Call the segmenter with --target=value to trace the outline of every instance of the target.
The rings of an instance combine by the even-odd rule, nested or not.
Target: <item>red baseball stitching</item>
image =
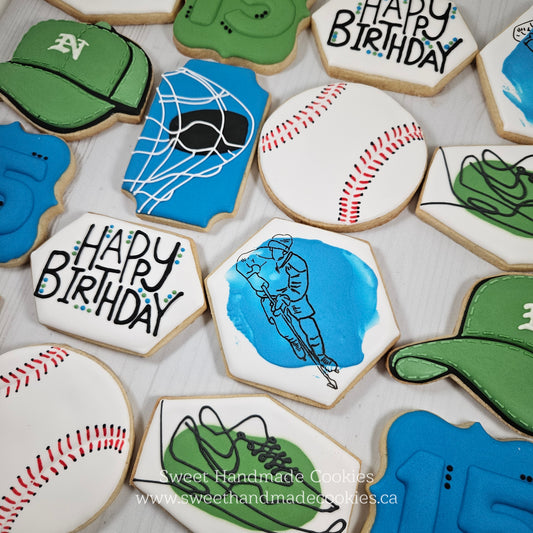
[[[279,144],[284,144],[294,138],[294,134],[299,134],[301,129],[305,129],[315,123],[316,119],[321,117],[322,113],[326,111],[333,104],[335,99],[346,89],[346,83],[336,83],[324,87],[318,95],[302,110],[300,110],[290,119],[285,120],[281,125],[277,125],[271,130],[261,136],[260,147],[262,153],[278,148]]]
[[[359,163],[354,164],[355,172],[349,175],[349,179],[345,183],[339,202],[339,210],[338,221],[353,224],[359,220],[361,199],[372,180],[390,157],[401,148],[414,141],[419,141],[424,139],[421,128],[414,122],[409,126],[405,125],[393,127],[375,140],[371,141],[370,145],[359,158]]]
[[[57,476],[78,460],[95,451],[111,450],[121,453],[126,442],[126,429],[112,425],[102,424],[76,431],[75,435],[67,434],[64,439],[59,438],[55,445],[46,447],[45,453],[36,457],[33,467],[26,466],[24,473],[17,476],[14,485],[10,487],[8,495],[4,495],[0,501],[0,533],[8,533],[25,505],[31,502],[31,498],[37,495],[37,490],[50,481],[52,475]]]
[[[0,398],[7,398],[12,394],[18,393],[22,387],[27,387],[32,380],[40,381],[41,377],[47,374],[50,369],[58,367],[70,355],[63,348],[57,347],[52,347],[45,352],[33,357],[21,367],[18,367],[4,375],[0,375]]]

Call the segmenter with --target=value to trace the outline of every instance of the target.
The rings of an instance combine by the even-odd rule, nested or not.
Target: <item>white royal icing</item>
[[[533,224],[528,210],[533,198],[533,186],[530,179],[533,174],[533,146],[510,145],[506,146],[459,146],[438,148],[428,172],[417,210],[441,223],[455,235],[468,240],[473,247],[478,247],[492,254],[509,268],[533,264]],[[457,179],[465,183],[465,193],[454,193],[453,185]],[[478,169],[465,178],[459,177],[462,170],[471,166]],[[502,227],[491,221],[491,213],[501,214],[497,219],[510,227]],[[524,234],[518,234],[511,230],[517,226],[522,227]],[[495,170],[496,164],[500,168],[505,166],[506,171]],[[488,212],[488,217],[481,216],[484,209]]]
[[[400,335],[381,276],[370,246],[367,242],[340,234],[281,219],[274,219],[246,242],[206,278],[206,287],[229,373],[232,377],[281,394],[299,397],[323,407],[333,405],[378,359]],[[296,304],[287,311],[296,328],[300,328],[299,318],[305,318],[310,314],[304,310],[309,304],[314,311],[313,318],[322,338],[323,352],[339,364],[339,372],[329,372],[328,378],[307,358],[307,364],[301,365],[290,347],[288,338],[281,335],[273,324],[269,322],[261,306],[267,304],[248,284],[253,283],[252,271],[270,283],[270,292],[275,296],[291,292],[291,287],[303,287],[308,280],[308,289],[291,298]],[[269,256],[267,242],[279,235],[292,237],[292,242],[286,262],[280,261],[277,270],[272,260],[264,261],[265,255]],[[313,343],[306,334],[298,331],[305,344]],[[328,386],[328,380],[334,380],[338,389]],[[346,265],[342,258],[350,258]],[[282,277],[288,269],[287,279]]]
[[[32,270],[35,301],[40,322],[51,328],[135,354],[149,355],[178,330],[205,310],[205,300],[193,242],[184,236],[96,214],[86,214],[56,234],[32,254]]]
[[[411,115],[383,91],[361,84],[338,83],[308,90],[283,103],[269,118],[263,128],[259,145],[259,162],[266,187],[290,215],[307,222],[341,230],[356,230],[363,224],[371,225],[385,222],[379,218],[396,215],[415,192],[422,178],[426,163],[426,146],[420,128]]]
[[[88,3],[87,0],[60,0],[65,4],[86,15],[103,14],[139,14],[162,13],[172,13],[176,5],[181,0],[152,0],[148,1],[144,0],[92,0]]]
[[[166,465],[160,460],[174,435],[187,430],[183,423],[177,432],[178,424],[187,417],[187,426],[194,430],[194,424],[200,426],[200,420],[238,432],[243,432],[245,438],[254,437],[254,452],[260,451],[267,434],[279,443],[281,438],[299,447],[315,467],[305,481],[319,481],[322,495],[327,496],[328,500],[305,501],[306,493],[301,489],[295,489],[297,501],[327,509],[333,501],[339,508],[318,513],[300,529],[284,528],[282,530],[317,532],[329,531],[332,524],[337,524],[332,531],[346,532],[357,485],[361,477],[359,460],[327,436],[268,396],[256,396],[169,398],[160,399],[147,429],[132,478],[133,485],[147,495],[152,495],[168,513],[192,531],[215,531],[219,533],[235,533],[258,528],[241,526],[224,519],[224,513],[216,517],[187,502],[169,486]],[[181,484],[191,491],[200,491],[208,496],[214,494],[209,488],[216,479],[222,483],[241,471],[239,467],[253,450],[241,444],[238,453],[244,455],[241,463],[230,460],[237,453],[223,432],[205,441],[207,453],[212,457],[211,465],[223,462],[222,453],[230,458],[227,472],[201,468],[193,470],[189,479],[183,477]],[[258,501],[253,499],[260,494],[274,502],[280,500],[279,488],[266,481],[287,472],[284,468],[278,471],[279,463],[268,456],[268,445],[263,449],[265,456],[257,461],[257,466],[242,483],[258,481],[256,488],[250,492],[228,482],[218,494],[226,494],[226,501],[236,498],[238,494],[249,495],[248,502],[253,508]],[[247,518],[251,523],[262,518],[246,509],[244,505],[238,505],[232,510],[238,517],[240,508],[248,512]],[[291,457],[292,461],[286,466],[296,469],[303,467],[299,461]],[[294,513],[276,518],[290,523],[294,519]],[[176,457],[188,451],[175,447]],[[284,452],[283,440],[275,452]],[[219,507],[224,509],[223,500],[219,499]],[[303,508],[295,505],[295,514]],[[212,478],[206,482],[203,475],[208,475]],[[263,512],[270,512],[267,506],[263,506]],[[293,470],[295,478],[299,470]]]
[[[313,15],[313,23],[319,44],[329,67],[435,88],[446,77],[475,54],[478,46],[455,5],[447,0],[426,0],[405,2],[398,0],[364,0],[358,3],[351,0],[331,0]]]
[[[76,530],[89,521],[118,493],[128,465],[133,445],[132,417],[127,399],[116,377],[94,359],[67,347],[43,345],[17,349],[0,356],[0,425],[2,432],[0,443],[0,530],[9,532],[36,531],[43,533],[55,533]]]

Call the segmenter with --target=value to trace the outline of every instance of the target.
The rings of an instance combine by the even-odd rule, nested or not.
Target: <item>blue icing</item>
[[[258,85],[254,73],[248,69],[199,60],[189,60],[185,66],[177,71],[164,74],[126,172],[122,188],[135,196],[138,213],[177,221],[183,223],[205,228],[216,214],[233,212],[238,194],[251,157],[258,131],[268,100],[268,93]]]
[[[267,312],[271,306],[267,298],[261,298],[253,287],[254,277],[251,273],[259,271],[261,278],[267,281],[271,295],[288,294],[282,287],[292,284],[294,301],[288,306],[288,315],[296,329],[302,324],[308,335],[298,328],[299,335],[307,344],[315,347],[315,353],[322,351],[336,362],[340,368],[358,365],[363,359],[362,342],[366,332],[380,319],[377,310],[377,277],[371,268],[359,258],[346,250],[329,245],[321,241],[294,238],[290,247],[291,256],[282,268],[276,268],[272,261],[268,240],[256,249],[242,255],[238,262],[229,269],[226,275],[230,290],[227,306],[228,316],[238,330],[249,340],[261,357],[273,364],[289,368],[300,367],[314,364],[309,356],[304,360],[299,358],[288,340],[289,332],[284,336],[277,330],[285,325],[278,315],[278,326],[268,321]],[[318,342],[312,334],[314,327],[310,319],[314,321],[322,340]],[[286,270],[290,271],[290,281],[286,281]],[[298,290],[305,295],[298,300]]]
[[[533,444],[526,441],[499,441],[490,437],[478,423],[466,429],[457,427],[428,412],[418,411],[402,415],[391,425],[387,437],[387,468],[383,477],[370,488],[378,503],[372,533],[457,533],[500,532],[533,533]],[[397,501],[390,504],[392,494]]]
[[[504,61],[502,71],[512,85],[514,90],[504,89],[504,93],[511,102],[523,112],[528,122],[533,124],[533,77],[531,74],[533,70],[533,29],[529,34],[520,42]]]
[[[0,126],[0,264],[22,256],[30,250],[37,238],[40,219],[47,209],[58,204],[54,193],[54,186],[70,165],[71,156],[67,144],[60,139],[50,135],[32,134],[25,132],[19,122]]]

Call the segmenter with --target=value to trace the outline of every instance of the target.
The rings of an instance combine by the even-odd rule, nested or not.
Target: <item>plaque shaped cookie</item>
[[[504,270],[533,270],[533,146],[510,145],[506,146],[478,146],[440,147],[436,150],[429,168],[416,213],[420,218],[447,234],[470,250]]]
[[[533,378],[533,276],[524,274],[510,274],[483,279],[475,286],[465,300],[463,316],[453,337],[430,340],[398,348],[391,352],[388,359],[388,367],[393,377],[406,382],[417,383],[426,383],[442,378],[451,377],[514,429],[533,436],[533,414],[531,408],[533,393],[531,385]]]
[[[137,355],[149,356],[205,311],[206,305],[193,241],[183,236],[100,215],[88,213],[57,233],[31,255],[34,295],[39,321],[50,328],[62,331],[85,340]]]
[[[174,42],[181,53],[192,57],[204,59],[213,59],[221,62],[250,68],[261,74],[273,74],[285,68],[295,58],[297,35],[310,24],[310,14],[309,9],[315,0],[264,0],[260,2],[236,2],[232,0],[185,0],[184,5],[179,12],[174,23]]]
[[[268,396],[163,398],[158,401],[147,429],[131,477],[131,483],[148,496],[156,498],[164,509],[191,531],[215,531],[219,533],[235,533],[247,530],[319,533],[327,531],[343,533],[347,530],[360,472],[360,461],[325,434]]]
[[[233,378],[288,397],[323,407],[331,407],[340,400],[357,380],[361,378],[396,341],[399,333],[379,271],[369,244],[364,241],[280,219],[274,219],[244,244],[206,279],[206,287],[229,375]]]
[[[134,443],[134,430],[131,409],[124,390],[115,375],[97,359],[66,346],[39,345],[17,349],[0,355],[0,422],[2,429],[0,444],[0,531],[12,533],[34,531],[53,533],[78,530],[86,525],[108,506],[120,490],[127,471]]]
[[[62,211],[62,195],[74,175],[76,164],[68,146],[63,140],[53,136],[26,133],[18,122],[7,125],[0,125],[0,266],[19,266],[28,260],[30,252],[45,239],[49,224],[58,213]]]
[[[312,16],[312,27],[324,66],[330,76],[368,84],[384,89],[422,96],[430,96],[436,94],[455,76],[473,60],[477,51],[477,45],[456,6],[447,0],[423,0],[419,2],[403,2],[399,0],[365,0],[358,2],[347,0],[331,0]]]
[[[382,465],[377,482],[369,487],[370,498],[379,503],[371,507],[371,515],[362,533],[398,533],[402,532],[449,533],[504,531],[529,532],[533,530],[533,445],[526,441],[499,441],[488,435],[479,423],[466,427],[457,427],[428,412],[418,411],[404,414],[393,421],[381,441]]]
[[[206,230],[217,220],[225,216],[230,216],[237,210],[239,201],[254,154],[260,127],[269,104],[269,94],[258,85],[255,73],[248,69],[199,60],[190,60],[179,70],[164,74],[124,178],[122,190],[135,198],[138,217],[179,226],[191,226],[195,229]]]
[[[533,6],[497,37],[482,49],[477,58],[477,65],[484,93],[497,133],[502,137],[518,143],[533,144],[533,84],[530,74],[533,64]]]
[[[412,116],[387,94],[376,88],[360,84],[346,83],[335,83],[308,90],[288,100],[272,113],[263,126],[258,151],[258,160],[265,188],[276,204],[291,217],[299,221],[337,231],[358,231],[384,223],[396,216],[407,204],[417,189],[424,173],[427,155],[426,146],[421,129]]]

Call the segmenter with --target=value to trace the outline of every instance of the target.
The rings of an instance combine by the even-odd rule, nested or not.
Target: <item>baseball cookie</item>
[[[205,311],[206,305],[193,241],[183,236],[96,214],[86,214],[60,231],[32,253],[31,262],[35,302],[39,321],[50,328],[62,331],[85,340],[137,355],[149,356]]]
[[[7,125],[0,125],[0,266],[19,266],[28,260],[30,252],[45,239],[49,225],[55,216],[62,211],[62,197],[75,172],[75,161],[66,143],[57,137],[26,133],[18,122]]]
[[[533,82],[530,74],[533,67],[533,6],[484,48],[477,56],[477,66],[487,104],[497,132],[502,137],[518,143],[533,144]]]
[[[383,89],[397,91],[420,96],[430,96],[436,94],[455,76],[473,60],[477,51],[477,45],[455,5],[447,0],[422,0],[416,3],[397,0],[365,0],[358,2],[351,0],[330,0],[312,16],[312,28],[324,66],[329,76],[373,85]]]
[[[46,0],[51,4],[61,9],[81,21],[94,23],[102,21],[117,25],[140,24],[152,24],[169,23],[173,21],[180,6],[182,0],[92,0],[88,2],[84,0]]]
[[[363,230],[389,221],[405,207],[417,189],[424,173],[427,155],[425,143],[421,129],[412,116],[388,95],[378,89],[366,85],[347,83],[335,83],[303,92],[284,103],[268,118],[262,130],[259,146],[259,165],[265,187],[275,203],[293,219],[337,231],[352,231]]]
[[[416,212],[419,217],[469,249],[504,270],[533,270],[533,146],[510,145],[506,146],[479,146],[441,147],[436,150],[430,165]]]
[[[106,22],[93,25],[65,20],[46,20],[32,26],[23,37],[9,62],[0,63],[0,96],[15,110],[41,130],[57,134],[68,140],[75,140],[94,134],[119,120],[125,122],[139,122],[146,103],[152,79],[151,63],[143,50],[128,39],[117,33]]]
[[[228,374],[235,379],[287,397],[322,407],[333,407],[397,340],[399,332],[371,247],[367,242],[290,221],[274,219],[244,244],[206,279],[207,292],[225,359]]]
[[[185,0],[184,5],[179,12],[174,23],[174,41],[179,51],[186,55],[202,59],[213,59],[221,62],[250,68],[261,74],[273,74],[285,68],[296,56],[296,40],[299,33],[310,24],[310,15],[309,8],[315,0],[264,0],[257,2],[234,0]]]
[[[533,379],[533,275],[508,274],[481,280],[472,290],[464,302],[464,314],[454,336],[410,345],[395,350],[389,355],[388,366],[393,377],[406,382],[425,383],[449,376],[516,430],[533,436],[533,413],[531,409],[533,394],[531,386]]]
[[[133,196],[136,202],[138,216],[149,220],[206,230],[218,219],[235,214],[239,201],[254,154],[259,131],[269,103],[269,95],[257,83],[255,73],[248,69],[199,60],[192,60],[177,71],[164,74],[124,178],[123,191]]]
[[[64,346],[42,345],[17,349],[0,356],[0,424],[2,431],[0,442],[0,531],[12,533],[23,532],[55,533],[77,530],[86,525],[105,509],[119,492],[126,474],[134,442],[132,414],[125,392],[115,375],[104,365],[93,357]]]
[[[158,402],[144,436],[130,482],[146,495],[147,501],[157,501],[171,515],[192,531],[211,531],[219,533],[238,533],[244,531],[278,531],[311,533],[346,532],[358,482],[361,477],[359,459],[305,420],[267,396],[162,398]]]
[[[419,411],[406,413],[393,421],[383,436],[381,443],[382,465],[377,482],[369,487],[370,500],[375,502],[362,533],[399,533],[403,532],[438,533],[491,532],[533,532],[533,445],[526,441],[498,441],[489,436],[478,422],[465,428],[457,427],[428,412]]]

